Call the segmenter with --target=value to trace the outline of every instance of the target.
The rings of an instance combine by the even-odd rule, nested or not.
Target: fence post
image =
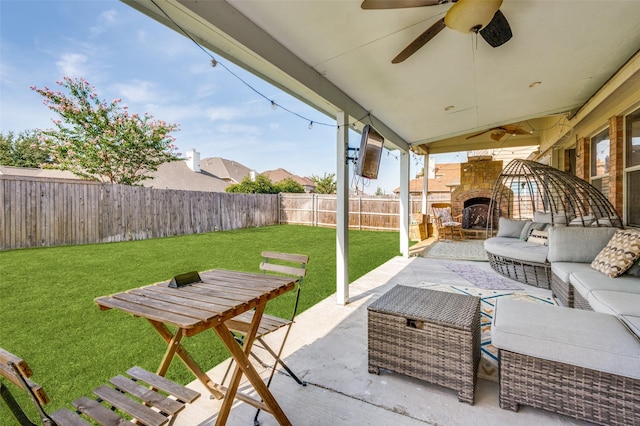
[[[278,205],[277,210],[277,220],[279,225],[281,225],[281,212],[282,204],[281,193],[278,193],[277,196],[277,201]]]
[[[317,227],[318,225],[318,210],[317,212],[318,206],[318,201],[317,196],[314,192],[312,195],[312,225]]]

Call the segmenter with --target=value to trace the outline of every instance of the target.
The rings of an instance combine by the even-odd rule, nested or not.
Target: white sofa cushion
[[[570,283],[581,296],[587,300],[590,292],[597,290],[604,290],[640,294],[640,278],[628,275],[624,275],[614,278],[609,277],[595,270],[589,271],[579,271],[571,273],[570,278]]]
[[[494,237],[485,240],[484,247],[486,251],[495,255],[515,259],[526,262],[545,263],[547,257],[548,247],[544,245],[531,243],[514,238],[500,237]]]
[[[640,338],[640,316],[623,315],[619,317],[628,328]]]
[[[570,283],[570,275],[572,272],[587,271],[593,271],[589,263],[562,262],[552,262],[551,265],[551,271],[561,280],[566,283]]]
[[[627,315],[640,317],[640,293],[631,293],[615,291],[601,290],[595,290],[590,292],[587,299],[591,307],[597,312],[608,313],[612,315]],[[640,281],[638,285],[640,288]]]
[[[553,306],[512,299],[498,298],[493,320],[491,334],[492,344],[498,348],[534,357],[578,366],[636,379],[640,379],[640,345],[635,335],[630,332],[617,317],[601,313]]]
[[[607,244],[619,228],[594,228],[572,227],[551,227],[549,230],[549,246],[548,259],[551,263],[558,262],[572,262],[591,263],[594,259]]]

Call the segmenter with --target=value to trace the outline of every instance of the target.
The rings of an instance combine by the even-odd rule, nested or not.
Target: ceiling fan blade
[[[444,17],[443,17],[421,34],[391,61],[395,64],[402,62],[412,55],[422,47],[440,32],[445,28]]]
[[[390,9],[409,8],[416,7],[431,6],[450,2],[451,0],[364,0],[361,5],[361,8],[366,10],[385,9]]]
[[[503,13],[499,10],[497,10],[493,18],[479,33],[488,44],[495,48],[500,46],[508,41],[512,38],[512,32],[509,24]]]
[[[519,135],[530,134],[533,132],[525,130],[521,127],[517,125],[506,125],[504,126],[500,126],[499,129],[504,131],[512,135]]]
[[[481,132],[468,136],[466,139],[469,139],[477,137],[496,129],[488,129]]]

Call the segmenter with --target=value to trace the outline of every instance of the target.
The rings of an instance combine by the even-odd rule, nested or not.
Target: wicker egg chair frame
[[[494,226],[500,222],[495,216],[513,219],[533,220],[535,212],[548,214],[551,225],[623,227],[622,221],[615,209],[603,193],[587,182],[573,175],[534,161],[516,159],[508,163],[496,180],[489,208],[489,217],[487,221],[487,236],[494,235]],[[503,275],[523,283],[549,289],[551,285],[551,274],[549,262],[541,263],[527,262],[487,253],[492,268]]]

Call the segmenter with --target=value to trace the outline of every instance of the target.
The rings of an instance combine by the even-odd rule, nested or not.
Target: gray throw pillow
[[[499,220],[499,227],[497,236],[502,237],[519,238],[523,228],[530,221],[524,220],[517,220],[505,218],[500,217]]]
[[[523,241],[527,241],[533,230],[541,231],[545,231],[550,224],[549,223],[533,222],[528,222],[523,228],[518,238]]]

